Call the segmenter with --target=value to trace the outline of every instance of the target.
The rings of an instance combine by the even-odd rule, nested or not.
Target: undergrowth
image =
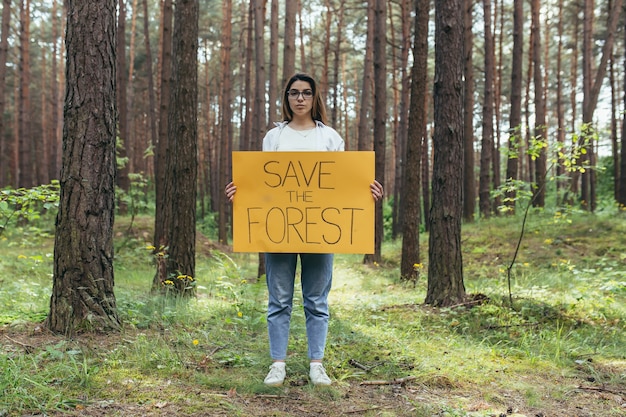
[[[626,317],[626,219],[621,215],[609,217],[577,214],[537,213],[532,216],[513,275],[513,306],[509,305],[505,269],[514,248],[517,224],[514,217],[498,218],[463,226],[463,257],[468,303],[438,310],[424,305],[426,277],[413,284],[398,280],[400,242],[385,242],[382,264],[364,266],[361,255],[337,255],[330,301],[332,314],[325,363],[335,385],[325,389],[313,389],[306,381],[307,370],[305,322],[299,293],[294,300],[286,388],[268,388],[261,383],[269,365],[265,315],[266,292],[264,278],[256,279],[256,254],[234,254],[217,251],[197,255],[197,298],[186,301],[149,295],[154,269],[142,227],[148,228],[151,219],[133,218],[135,233],[117,240],[115,270],[117,306],[125,328],[112,335],[84,335],[68,340],[47,333],[42,323],[47,313],[51,288],[52,238],[28,236],[26,244],[19,229],[7,230],[0,240],[0,303],[6,307],[0,313],[2,337],[0,360],[0,415],[81,411],[96,406],[110,411],[109,415],[125,415],[119,404],[148,405],[154,410],[176,403],[182,416],[214,411],[216,415],[247,415],[243,404],[228,400],[231,392],[239,396],[286,396],[293,389],[326,404],[340,401],[353,386],[410,377],[423,392],[460,393],[464,395],[430,395],[428,404],[404,393],[414,416],[487,416],[508,408],[514,396],[519,409],[548,409],[554,401],[569,401],[577,384],[593,384],[619,393],[626,391],[626,336],[623,328]],[[620,416],[624,409],[618,404],[608,402],[600,408],[605,416]]]

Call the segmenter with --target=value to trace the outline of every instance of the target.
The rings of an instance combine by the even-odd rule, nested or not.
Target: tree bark
[[[32,135],[31,123],[30,81],[31,70],[30,67],[30,0],[20,0],[20,45],[19,68],[19,100],[18,121],[19,143],[18,147],[19,163],[19,169],[17,175],[17,183],[19,187],[32,187],[36,185],[37,171],[37,164],[35,163],[36,143]]]
[[[535,117],[534,136],[535,140],[547,143],[546,111],[543,81],[541,52],[541,28],[539,16],[540,12],[540,0],[534,0],[531,2],[532,18],[533,46],[533,73],[534,91]],[[546,184],[547,154],[546,147],[541,146],[534,160],[535,166],[535,184],[533,199],[533,207],[545,207]]]
[[[495,174],[492,168],[496,165],[494,160],[493,115],[494,53],[494,40],[492,32],[491,11],[491,0],[483,0],[484,18],[484,67],[485,75],[483,95],[482,130],[479,188],[479,205],[481,217],[488,218],[492,215],[491,193],[492,178]]]
[[[167,239],[166,243],[167,251],[165,288],[169,290],[167,280],[171,280],[175,289],[174,294],[188,296],[195,295],[195,287],[191,283],[195,278],[196,205],[197,185],[197,126],[198,80],[197,69],[199,0],[178,0],[175,7],[172,58],[172,93],[168,124],[168,133],[169,151],[166,158],[165,209],[170,212],[166,217],[169,221],[166,225]]]
[[[219,147],[220,151],[219,166],[220,185],[219,189],[223,190],[228,182],[230,177],[230,155],[232,148],[232,138],[230,135],[230,126],[232,114],[231,103],[231,80],[231,71],[232,5],[232,0],[223,0],[223,8],[221,53],[222,59],[221,75],[222,79],[221,86],[222,90],[220,94],[222,98],[221,102],[222,106],[220,113],[221,117],[220,124],[220,134]],[[227,230],[227,224],[229,209],[229,203],[223,193],[220,193],[219,204],[218,239],[220,243],[225,244],[228,242]]]
[[[84,1],[68,0],[67,51],[67,73],[63,139],[64,145],[59,209],[56,224],[53,284],[47,326],[51,331],[69,336],[80,331],[105,331],[118,330],[120,326],[114,293],[113,248],[116,118],[116,76],[115,43],[116,29],[115,18],[116,0],[96,0]]]
[[[373,50],[374,28],[374,0],[367,0],[367,32],[365,53],[364,56],[361,101],[359,113],[358,138],[358,150],[373,150],[370,122],[369,124],[371,108],[371,87],[373,84],[372,78],[373,66]]]
[[[430,218],[428,288],[425,303],[436,306],[454,305],[465,298],[461,246],[463,147],[463,10],[461,0],[441,0],[435,3],[435,73],[433,98],[434,102],[434,155],[432,189],[433,196]]]
[[[420,211],[421,163],[422,142],[425,131],[426,119],[426,97],[428,74],[428,29],[430,0],[415,1],[415,39],[413,49],[413,65],[411,75],[411,91],[406,160],[404,170],[404,196],[402,200],[403,208],[403,231],[401,269],[401,279],[416,281],[422,268],[419,268],[420,260],[419,230],[421,221]]]
[[[117,178],[117,185],[123,191],[128,192],[130,188],[128,150],[130,146],[128,122],[127,91],[126,44],[126,23],[126,0],[119,0],[118,24],[117,49],[116,55],[117,59],[117,86],[118,90],[117,94],[119,114],[118,119],[119,138],[118,139],[120,143],[117,150],[119,159],[125,161],[122,165],[118,167]],[[127,204],[123,201],[118,199],[118,208],[121,215],[125,214],[127,210]]]
[[[625,111],[622,117],[621,136],[621,148],[620,169],[618,199],[617,201],[622,209],[626,209],[626,113]],[[626,68],[626,22],[623,29],[624,39],[623,49],[624,47],[624,68]],[[626,110],[626,89],[623,90],[623,105]],[[622,75],[624,76],[623,85],[626,86],[626,72]],[[626,6],[624,6],[623,12],[626,16]]]
[[[375,0],[374,21],[374,40],[373,44],[374,72],[374,126],[373,130],[374,138],[375,166],[375,172],[376,178],[381,184],[385,185],[385,169],[387,94],[386,75],[386,0]],[[375,243],[374,254],[369,254],[365,256],[364,261],[366,263],[381,262],[381,250],[384,231],[383,228],[382,201],[377,201],[375,211]]]
[[[154,252],[157,257],[157,269],[152,286],[153,290],[161,288],[162,283],[167,279],[166,274],[164,251],[167,240],[167,231],[166,226],[169,222],[165,201],[166,173],[167,156],[169,152],[168,129],[168,116],[171,98],[172,72],[172,0],[164,0],[162,11],[161,46],[160,57],[159,98],[159,106],[158,137],[156,145],[155,160],[155,220],[153,244],[155,248]]]
[[[284,33],[283,58],[283,72],[281,86],[281,90],[286,84],[288,80],[296,71],[295,62],[296,48],[295,44],[296,34],[296,16],[298,8],[298,2],[294,0],[284,2],[285,4]]]
[[[0,91],[4,92],[6,87],[6,78],[8,51],[8,38],[10,29],[11,11],[11,0],[3,0],[0,42]],[[11,167],[10,155],[12,154],[12,148],[4,133],[4,118],[0,116],[0,188],[8,185],[11,172],[9,168]],[[0,94],[0,115],[4,115],[6,104],[6,94]]]
[[[463,218],[468,222],[473,222],[475,213],[476,201],[475,157],[474,142],[474,100],[473,35],[472,29],[473,23],[473,8],[474,0],[464,0],[464,77],[465,82],[464,105],[464,161],[463,184]]]
[[[506,177],[507,180],[516,180],[519,178],[518,167],[520,159],[520,154],[519,150],[522,143],[522,119],[521,115],[522,93],[522,75],[524,23],[523,8],[523,0],[514,0],[513,29],[513,42],[511,76],[511,91],[509,125],[508,153]],[[508,208],[508,214],[515,214],[516,198],[517,194],[515,190],[507,191],[505,204]]]

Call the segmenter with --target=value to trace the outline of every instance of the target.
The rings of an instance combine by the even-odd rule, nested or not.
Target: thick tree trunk
[[[465,295],[461,247],[463,148],[463,10],[461,0],[441,0],[435,3],[435,56],[434,105],[434,158],[432,187],[433,197],[430,218],[428,287],[425,303],[436,306],[445,306],[455,304],[464,299]]]
[[[279,27],[278,20],[279,22],[279,10],[278,0],[271,0],[270,21],[270,49],[269,72],[268,111],[268,130],[279,117],[279,107],[277,103],[277,99],[280,95],[279,91],[283,88],[278,86],[278,59]],[[294,26],[293,34],[294,38],[293,43],[293,53],[295,59],[295,16],[293,16]],[[287,7],[294,7],[290,4],[295,2],[292,0]],[[285,45],[289,43],[285,38]]]
[[[55,240],[53,285],[47,326],[52,332],[68,335],[87,330],[107,331],[120,329],[114,295],[113,244],[116,118],[115,16],[116,0],[98,0],[84,1],[68,0],[67,53],[67,83],[64,116],[64,148],[60,198]]]

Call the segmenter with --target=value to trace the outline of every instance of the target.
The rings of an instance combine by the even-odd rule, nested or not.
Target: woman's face
[[[296,80],[291,86],[287,93],[290,107],[295,117],[309,116],[311,113],[313,102],[313,94],[311,86],[309,82],[300,80]]]

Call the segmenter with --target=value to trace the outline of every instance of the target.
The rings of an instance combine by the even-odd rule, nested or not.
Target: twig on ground
[[[358,413],[365,413],[382,408],[378,406],[373,406],[373,407],[355,410],[348,411],[344,411],[343,413],[344,415]]]
[[[27,354],[28,353],[32,353],[32,352],[35,348],[34,346],[26,344],[23,343],[13,339],[7,335],[4,336],[10,341],[24,348]]]
[[[348,363],[354,367],[361,369],[367,372],[372,368],[365,365],[361,364],[355,360],[354,359],[350,359]]]
[[[579,389],[592,391],[603,392],[619,395],[624,395],[625,393],[624,392],[607,389],[602,387],[584,386],[581,385],[577,388]]]
[[[364,381],[359,384],[361,385],[403,385],[408,382],[411,381],[415,380],[417,378],[414,376],[406,376],[408,377],[400,378],[396,378],[392,380],[378,380]]]

